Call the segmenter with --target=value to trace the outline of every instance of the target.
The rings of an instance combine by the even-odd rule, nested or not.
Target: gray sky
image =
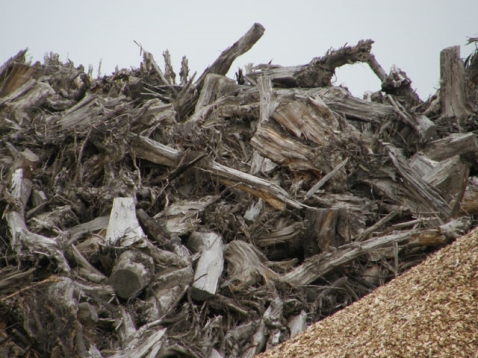
[[[455,45],[461,45],[461,54],[464,58],[474,50],[473,45],[464,46],[468,37],[478,37],[478,0],[406,0],[398,1],[376,0],[351,0],[333,1],[311,0],[265,1],[189,0],[169,1],[83,0],[79,1],[57,0],[0,0],[2,19],[0,23],[0,65],[23,48],[29,47],[29,58],[34,61],[43,59],[44,54],[51,51],[59,54],[62,61],[69,59],[77,65],[93,65],[95,72],[101,59],[103,74],[111,74],[117,66],[121,68],[138,67],[141,61],[140,52],[134,40],[154,55],[157,63],[163,68],[162,52],[169,49],[175,71],[179,72],[182,55],[188,56],[191,73],[197,71],[198,75],[257,21],[266,28],[265,34],[251,50],[235,62],[229,75],[233,76],[238,67],[250,62],[254,64],[272,62],[283,66],[305,64],[314,57],[323,55],[330,48],[338,48],[347,43],[354,46],[360,39],[373,39],[375,43],[372,50],[378,61],[387,72],[394,63],[407,73],[423,100],[436,91],[439,79],[439,53],[444,48]],[[365,90],[380,90],[380,83],[367,65],[358,64],[353,66],[346,66],[338,71],[335,85],[346,85],[354,95],[361,96]]]

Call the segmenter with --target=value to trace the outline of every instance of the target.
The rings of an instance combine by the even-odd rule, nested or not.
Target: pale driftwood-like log
[[[452,209],[451,217],[455,217],[456,213],[459,211],[459,207],[463,198],[470,172],[470,165],[467,163],[462,161],[459,156],[454,156],[454,157],[441,161],[423,176],[423,180],[425,181],[433,187],[437,188]]]
[[[209,105],[214,102],[221,97],[229,95],[237,89],[237,85],[234,80],[228,78],[222,75],[213,74],[211,73],[206,76],[202,90],[197,102],[195,109],[196,113],[205,106]]]
[[[136,216],[135,206],[133,198],[115,198],[113,202],[113,206],[111,211],[110,218],[106,235],[106,244],[110,246],[117,246],[126,247],[143,241],[146,237],[140,226]]]
[[[224,183],[254,195],[261,198],[274,208],[281,210],[285,209],[286,204],[296,208],[301,208],[303,205],[290,197],[288,193],[279,186],[271,182],[240,171],[235,169],[230,168],[215,162],[211,162],[204,170],[210,172],[221,179]]]
[[[473,113],[468,104],[465,89],[465,73],[463,61],[460,58],[460,46],[452,46],[441,51],[440,56],[440,94],[441,116],[447,118],[455,118],[459,120],[464,119]]]
[[[203,82],[208,74],[213,74],[226,75],[235,59],[250,50],[254,45],[262,36],[266,30],[260,23],[254,23],[247,33],[243,36],[230,47],[223,51],[213,64],[207,68],[197,81],[200,85]]]
[[[68,244],[72,244],[86,234],[105,229],[108,227],[110,216],[101,216],[103,217],[98,217],[88,222],[80,224],[70,228],[68,231],[69,239]]]
[[[199,96],[198,94],[203,87],[207,75],[211,74],[226,75],[235,59],[248,51],[262,36],[265,30],[265,29],[260,23],[255,23],[248,32],[230,47],[223,51],[213,64],[207,68],[192,87],[181,96],[175,105],[180,118],[184,118],[192,112],[196,105]]]
[[[100,96],[92,94],[87,94],[80,102],[63,113],[61,118],[58,120],[59,124],[63,130],[69,130],[75,128],[84,128],[90,125],[95,121],[106,121],[107,119],[117,115],[127,108],[126,97],[122,96],[119,96],[106,101]]]
[[[308,100],[314,104],[306,104],[300,100],[283,104],[278,102],[270,81],[267,77],[262,77],[258,80],[261,103],[261,116],[258,126],[251,143],[260,154],[282,165],[286,165],[292,170],[311,170],[321,173],[327,173],[331,170],[324,156],[319,155],[319,151],[332,142],[337,141],[339,138],[335,131],[339,129],[339,124],[333,114],[319,98]],[[314,142],[316,146],[307,145],[300,141],[301,137]],[[286,129],[291,135],[283,132],[282,128]]]
[[[11,202],[10,207],[5,210],[5,217],[9,227],[11,236],[11,247],[20,257],[22,249],[30,253],[41,253],[50,258],[55,260],[60,271],[69,272],[70,268],[59,246],[57,240],[33,233],[27,228],[24,218],[25,208],[31,193],[33,184],[30,179],[24,178],[24,169],[20,168],[15,170],[11,178],[11,190],[9,194],[11,198]]]
[[[69,253],[73,256],[74,260],[78,266],[82,268],[79,272],[81,276],[85,276],[91,281],[97,283],[104,281],[107,277],[102,273],[90,264],[88,261],[76,247],[75,245],[71,245],[70,248]]]
[[[307,315],[306,313],[303,309],[299,314],[290,318],[287,325],[290,331],[290,337],[292,338],[307,328]]]
[[[474,159],[478,157],[478,143],[476,133],[454,133],[450,134],[446,137],[431,142],[421,151],[430,159],[437,161],[441,161],[452,157],[456,155],[459,155],[465,159]]]
[[[153,264],[153,259],[149,256],[141,252],[133,250],[129,250],[122,253],[117,260],[108,281],[110,285],[112,285],[118,297],[125,299],[129,299],[138,295],[145,286],[149,283],[152,278],[154,269]]]
[[[310,257],[301,265],[279,278],[280,281],[290,284],[292,287],[296,287],[309,284],[316,280],[327,273],[357,258],[381,248],[396,244],[404,243],[409,241],[420,244],[420,246],[436,246],[438,241],[442,244],[449,240],[461,235],[469,226],[469,220],[460,219],[454,220],[435,229],[421,230],[412,230],[390,235],[372,238],[360,243],[356,242],[341,246],[335,251],[331,253],[324,253]]]
[[[188,246],[196,250],[200,251],[201,255],[196,265],[194,276],[194,281],[191,290],[191,296],[196,300],[203,301],[215,295],[218,288],[218,282],[223,270],[224,264],[224,258],[223,251],[224,245],[222,240],[222,236],[212,232],[207,233],[193,232],[188,241]]]
[[[20,51],[15,55],[8,59],[0,68],[0,78],[2,78],[0,90],[0,97],[4,97],[8,95],[15,90],[24,84],[29,78],[32,72],[35,72],[35,69],[31,66],[25,65],[26,59],[26,54],[29,49],[25,49]]]
[[[163,216],[172,216],[185,214],[191,211],[196,211],[201,212],[205,210],[208,206],[216,202],[220,199],[220,195],[214,195],[210,196],[206,196],[198,200],[179,200],[165,208],[163,211],[154,216],[155,218],[159,218]]]
[[[145,301],[144,305],[141,309],[144,319],[150,323],[162,318],[174,308],[186,292],[193,280],[194,273],[191,266],[181,268],[168,268],[161,271],[156,276],[151,282],[149,286],[152,292],[149,298]]]
[[[256,239],[255,244],[260,247],[268,247],[289,242],[301,234],[304,228],[304,223],[300,222],[296,222],[284,227],[279,228],[261,236]]]
[[[403,232],[398,234],[381,237],[373,238],[361,243],[353,243],[338,248],[335,252],[329,253],[324,253],[310,257],[301,265],[279,278],[280,281],[290,284],[293,288],[309,284],[316,280],[320,277],[344,264],[349,262],[369,252],[391,244],[395,242],[399,243],[410,239],[412,235],[419,232],[416,230],[413,231]]]
[[[302,66],[284,67],[273,65],[259,65],[254,67],[250,73],[245,74],[256,81],[261,75],[266,75],[271,79],[274,84],[287,87],[303,87],[307,88],[314,87],[322,87],[331,86],[331,80],[335,72],[335,69],[344,65],[359,62],[363,62],[371,51],[373,40],[361,40],[354,46],[346,46],[336,50],[330,50],[322,57],[315,58],[308,64]]]
[[[399,213],[396,211],[392,211],[374,224],[363,231],[357,239],[357,241],[363,241],[369,238],[369,236],[375,232],[376,232],[383,226],[398,215]]]
[[[279,275],[267,267],[268,260],[261,252],[252,245],[242,241],[237,240],[228,244],[225,249],[225,257],[228,264],[228,274],[227,281],[222,287],[226,286],[236,292],[252,286],[258,282],[266,284],[272,280],[276,279]]]
[[[359,121],[381,123],[385,120],[383,119],[390,117],[394,118],[396,114],[392,106],[385,104],[370,102],[352,96],[347,89],[340,87],[329,87],[310,90],[305,94],[311,96],[320,96],[326,105],[333,111],[344,114],[347,118],[361,120]],[[278,93],[284,93],[283,90],[278,90]]]
[[[37,81],[33,79],[31,79],[21,87],[17,89],[4,98],[0,99],[0,108],[7,106],[9,111],[12,115],[12,119],[21,124],[25,120],[27,119],[32,111],[43,105],[48,97],[55,93],[54,89],[47,83]]]

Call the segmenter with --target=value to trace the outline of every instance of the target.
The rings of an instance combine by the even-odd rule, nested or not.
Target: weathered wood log
[[[430,159],[437,161],[441,161],[452,157],[458,155],[463,158],[472,161],[478,157],[478,143],[476,134],[472,133],[453,133],[445,137],[431,142],[421,151]]]
[[[149,286],[151,293],[140,309],[145,321],[150,323],[160,319],[173,310],[177,305],[179,301],[187,291],[193,281],[193,277],[194,273],[191,266],[183,268],[173,268],[165,269],[158,273]]]
[[[136,216],[135,206],[133,198],[115,198],[113,204],[105,240],[107,245],[112,246],[117,246],[126,247],[135,244],[141,243],[146,237],[140,226]]]
[[[118,115],[127,108],[126,97],[121,96],[105,101],[101,96],[92,94],[87,94],[80,102],[63,113],[61,118],[59,120],[59,124],[63,130],[69,130],[75,128],[84,128],[90,125],[95,121],[100,121],[104,122],[108,119]]]
[[[312,256],[322,252],[329,252],[345,243],[344,239],[337,234],[336,229],[340,213],[339,209],[309,209],[306,214],[307,226],[304,236],[306,237],[303,244],[304,248],[304,253],[306,257]]]
[[[129,250],[122,253],[117,260],[108,281],[110,285],[112,285],[118,297],[125,299],[130,299],[137,296],[145,286],[149,284],[154,272],[153,259],[149,256],[141,252],[133,250]]]
[[[408,112],[404,107],[391,96],[390,95],[386,97],[391,103],[398,114],[400,119],[406,124],[415,130],[419,136],[422,143],[426,143],[433,140],[437,139],[438,137],[436,126],[433,122],[424,115],[417,116],[413,114]]]
[[[54,94],[55,92],[51,86],[47,83],[37,81],[31,78],[30,80],[14,91],[7,96],[0,99],[0,109],[7,106],[7,111],[10,112],[13,120],[20,124],[29,117],[32,111],[43,105],[48,97]]]
[[[290,331],[290,338],[292,338],[307,328],[307,315],[306,313],[303,309],[299,314],[290,318],[287,325]]]
[[[335,69],[344,65],[363,61],[370,52],[373,44],[373,40],[361,40],[354,46],[345,46],[337,50],[330,50],[323,56],[312,59],[310,63],[302,66],[286,67],[264,64],[253,67],[251,72],[246,73],[247,76],[257,81],[259,77],[265,75],[269,77],[274,84],[286,87],[302,87],[306,88],[315,87],[324,87],[331,86],[331,80],[335,72]]]
[[[19,51],[16,55],[7,60],[0,68],[0,98],[6,96],[10,93],[23,85],[29,79],[32,68],[31,66],[24,65],[26,61],[26,54],[29,49],[25,49]],[[18,71],[20,73],[14,73]]]
[[[412,240],[416,242],[421,242],[422,246],[436,245],[436,240],[428,241],[431,235],[436,238],[442,243],[445,238],[451,239],[460,234],[469,227],[469,221],[460,219],[450,222],[432,230],[412,230],[406,231],[396,234],[372,238],[360,243],[356,242],[341,246],[335,251],[331,253],[323,253],[310,257],[301,265],[279,278],[279,280],[294,287],[309,284],[332,270],[361,256],[383,247],[386,247],[394,243],[398,244]]]
[[[257,249],[254,246],[243,241],[236,240],[228,244],[225,248],[225,257],[228,264],[228,275],[227,282],[222,287],[229,287],[232,291],[236,292],[248,287],[250,287],[259,282],[266,284],[277,278],[278,274],[272,270],[267,265],[268,261],[266,257]]]
[[[234,80],[229,79],[224,76],[211,73],[206,76],[204,82],[203,88],[199,96],[195,109],[196,113],[205,106],[209,105],[214,102],[221,97],[229,95],[237,89],[237,85]]]
[[[68,230],[69,238],[68,244],[72,244],[86,234],[105,229],[108,227],[110,216],[101,216],[103,217],[98,217],[88,222],[77,225],[72,227]]]
[[[286,101],[280,103],[273,92],[270,80],[264,76],[258,80],[261,103],[261,117],[251,143],[260,154],[282,165],[286,165],[292,170],[310,170],[320,173],[328,174],[331,170],[328,161],[323,155],[319,155],[319,151],[325,151],[327,146],[340,141],[340,137],[337,133],[340,127],[334,115],[319,97],[315,98],[309,98],[307,102],[298,99],[292,102]],[[301,137],[316,144],[315,146],[307,145],[300,141]],[[284,127],[291,135],[284,133]]]
[[[444,117],[456,118],[459,122],[472,114],[470,107],[468,104],[465,90],[464,65],[460,57],[460,46],[452,46],[441,51],[440,56],[440,92],[441,116]]]
[[[223,270],[224,264],[224,257],[223,252],[224,246],[221,235],[212,232],[208,233],[195,232],[190,235],[187,246],[195,252],[200,252],[201,255],[196,265],[194,276],[194,281],[191,290],[191,297],[199,301],[203,301],[215,295],[218,288],[218,282]]]
[[[422,203],[429,213],[436,213],[437,217],[443,223],[449,220],[451,213],[451,209],[447,202],[442,197],[438,191],[427,183],[409,167],[402,154],[395,148],[389,145],[389,155],[395,167],[398,171],[405,181],[404,186],[415,199],[414,201]]]
[[[406,104],[407,108],[413,107],[422,102],[416,92],[411,88],[411,81],[404,71],[394,65],[385,79],[381,79],[382,81],[382,91],[386,92],[387,94],[397,96]]]
[[[230,47],[222,52],[213,64],[206,69],[196,82],[194,86],[181,96],[175,104],[176,109],[180,118],[184,118],[188,116],[195,107],[200,93],[207,75],[211,74],[226,75],[235,59],[248,51],[262,36],[265,30],[265,29],[260,23],[255,23],[248,32]]]
[[[30,179],[24,177],[25,169],[17,168],[11,178],[11,190],[9,194],[11,203],[5,211],[5,217],[9,227],[11,236],[11,246],[20,258],[23,249],[31,253],[40,253],[55,260],[60,271],[69,272],[70,268],[65,258],[57,240],[30,232],[27,227],[24,219],[25,207],[30,196],[33,184]]]
[[[157,244],[161,247],[167,247],[168,249],[172,248],[170,241],[171,235],[169,231],[163,225],[152,218],[142,209],[138,209],[136,212],[137,216],[142,227],[146,234],[155,240]]]

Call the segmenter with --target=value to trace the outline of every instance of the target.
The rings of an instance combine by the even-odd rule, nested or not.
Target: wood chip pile
[[[319,322],[288,342],[260,356],[264,358],[281,357],[444,357],[475,357],[478,353],[478,323],[476,319],[478,315],[478,229],[460,238],[408,272],[343,310]]]
[[[235,59],[250,49],[264,35],[264,26],[255,24],[196,79],[184,57],[177,76],[166,50],[163,69],[143,47],[140,68],[116,70],[111,76],[95,78],[81,66],[60,62],[56,54],[46,55],[43,63],[27,63],[24,49],[0,67],[0,336],[0,357],[252,357],[298,334],[311,324],[332,315],[405,272],[411,272],[392,284],[403,286],[389,299],[385,290],[362,305],[389,308],[376,314],[372,329],[369,318],[350,310],[342,312],[355,322],[341,332],[330,332],[320,339],[343,346],[336,334],[354,335],[354,326],[375,336],[400,331],[397,340],[422,340],[430,344],[420,352],[436,352],[432,332],[456,317],[459,322],[446,339],[476,336],[459,309],[474,292],[463,285],[457,268],[471,267],[475,261],[461,262],[457,253],[455,272],[447,266],[428,273],[410,269],[473,228],[478,210],[478,138],[478,55],[472,55],[463,63],[457,46],[441,51],[441,89],[424,103],[416,94],[406,73],[394,66],[387,75],[372,53],[372,39],[331,51],[305,65],[286,67],[271,64],[249,65],[237,71],[235,80],[225,77]],[[366,63],[382,82],[382,89],[360,99],[332,83],[336,67],[359,62]],[[424,294],[425,298],[403,314],[398,327],[391,310],[407,310],[401,300]],[[429,331],[418,327],[419,317],[428,317]],[[444,295],[449,284],[455,284],[456,296]],[[437,279],[427,287],[418,285],[428,276]],[[467,239],[447,250],[465,245]]]

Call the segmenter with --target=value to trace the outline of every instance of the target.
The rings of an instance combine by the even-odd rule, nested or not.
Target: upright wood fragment
[[[464,119],[473,113],[472,112],[467,102],[465,90],[464,65],[460,57],[460,46],[452,46],[441,51],[440,56],[440,92],[441,114],[442,117],[446,117],[455,118],[459,120]]]
[[[297,315],[292,317],[289,321],[287,325],[290,331],[290,337],[292,338],[307,328],[307,316],[306,312],[303,310]]]
[[[144,240],[145,236],[137,219],[136,214],[134,200],[133,198],[115,198],[113,202],[113,206],[111,211],[110,218],[106,235],[106,244],[110,246],[119,246],[126,247]]]
[[[215,295],[218,288],[218,281],[222,273],[224,265],[223,245],[222,236],[212,232],[207,233],[195,232],[190,237],[188,243],[188,247],[193,247],[200,248],[201,255],[196,265],[194,276],[194,280],[191,291],[191,295],[195,300],[203,301]]]

